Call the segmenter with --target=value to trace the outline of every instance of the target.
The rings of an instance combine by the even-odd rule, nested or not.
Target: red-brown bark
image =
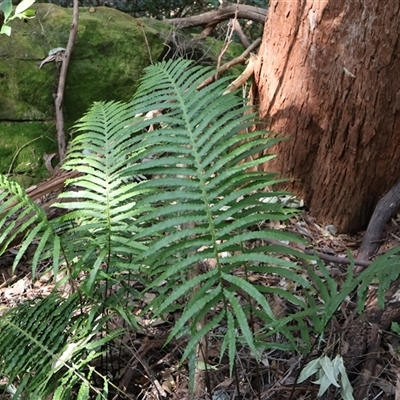
[[[358,0],[349,2],[345,0],[301,0],[294,2],[271,0],[258,60],[255,66],[255,79],[261,116],[265,118],[267,128],[290,138],[273,150],[279,155],[273,164],[267,163],[266,168],[275,170],[294,180],[286,187],[302,197],[312,214],[322,223],[333,224],[342,232],[359,230],[366,226],[379,199],[399,178],[400,152],[398,148],[400,140],[399,128],[400,120],[400,43],[398,39],[400,31],[400,7],[398,2],[390,0]]]

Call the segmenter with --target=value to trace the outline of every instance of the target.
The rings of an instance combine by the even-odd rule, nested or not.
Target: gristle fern
[[[0,367],[1,373],[8,377],[7,391],[17,399],[29,392],[31,399],[41,399],[53,393],[55,398],[64,399],[71,398],[72,389],[79,390],[89,389],[103,399],[107,399],[107,380],[100,375],[96,375],[104,382],[103,388],[98,388],[92,385],[87,377],[90,367],[90,362],[101,355],[103,345],[119,335],[120,331],[111,332],[106,338],[96,338],[97,334],[103,329],[106,318],[98,318],[96,308],[91,305],[91,310],[88,314],[80,312],[76,309],[84,306],[76,294],[65,299],[55,293],[45,298],[26,302],[2,316],[0,320]]]
[[[61,203],[62,207],[80,208],[73,216],[86,215],[79,226],[69,230],[68,234],[91,234],[84,241],[97,257],[91,257],[86,250],[82,259],[90,267],[90,288],[96,277],[112,276],[110,272],[124,274],[128,271],[135,271],[147,282],[146,289],[158,292],[157,300],[148,307],[158,316],[172,309],[182,308],[182,315],[172,331],[170,337],[184,334],[190,326],[192,338],[183,357],[194,352],[198,339],[216,327],[222,319],[232,322],[243,334],[228,341],[231,356],[237,340],[244,340],[256,354],[254,335],[236,293],[241,290],[262,312],[266,324],[279,324],[263,294],[237,271],[255,263],[275,265],[277,274],[282,268],[293,279],[306,286],[307,282],[296,272],[297,265],[287,262],[285,266],[277,256],[264,254],[245,246],[246,241],[267,239],[301,241],[297,236],[265,229],[255,230],[250,228],[268,219],[285,219],[294,214],[294,210],[262,200],[277,194],[263,191],[279,181],[274,174],[257,171],[257,166],[269,160],[272,156],[253,157],[263,152],[279,140],[253,129],[255,118],[243,104],[243,99],[233,94],[223,95],[227,80],[220,80],[199,91],[195,88],[213,71],[182,61],[161,63],[150,67],[131,103],[97,103],[77,125],[77,130],[82,133],[73,141],[65,168],[81,171],[84,175],[70,182],[79,189],[62,194],[66,198],[76,197],[79,201]],[[222,305],[220,313],[197,332],[197,323],[216,305]],[[198,264],[207,259],[216,259],[215,269],[194,274]],[[100,275],[100,265],[108,253],[107,270]],[[133,176],[147,176],[147,180],[138,183]],[[294,343],[291,332],[281,327],[290,337]],[[96,248],[91,241],[103,245]]]
[[[32,265],[34,278],[41,259],[50,260],[55,277],[60,268],[77,290],[66,300],[56,292],[47,298],[21,305],[5,314],[0,321],[0,372],[9,379],[9,387],[16,385],[14,398],[26,393],[38,398],[52,392],[55,399],[88,398],[94,394],[100,399],[108,395],[108,381],[96,372],[91,361],[103,351],[99,347],[116,337],[106,329],[106,322],[115,314],[123,317],[129,327],[139,328],[135,318],[134,305],[147,292],[152,292],[155,298],[143,312],[150,319],[179,311],[179,318],[171,330],[168,340],[182,336],[188,338],[183,357],[195,369],[198,344],[215,328],[220,327],[221,358],[227,353],[232,374],[238,344],[246,344],[257,357],[260,348],[307,351],[312,348],[312,333],[321,334],[343,299],[361,283],[363,293],[376,274],[386,285],[399,274],[390,272],[400,261],[395,251],[355,279],[350,272],[340,289],[326,267],[318,259],[281,245],[282,240],[303,244],[304,240],[293,234],[263,227],[262,222],[289,219],[297,211],[270,200],[284,193],[272,190],[282,180],[258,167],[272,158],[267,152],[279,140],[256,128],[258,121],[237,94],[224,94],[227,79],[221,79],[200,90],[195,88],[215,71],[178,59],[149,66],[137,92],[130,103],[98,102],[77,122],[64,169],[79,171],[80,176],[70,180],[56,207],[62,208],[68,213],[51,221],[17,184],[0,175],[0,236],[2,253],[19,234],[23,238],[14,263],[15,267],[32,242],[36,244]],[[252,282],[248,277],[252,274],[277,275],[302,288],[302,297],[284,287],[270,287]],[[296,311],[279,319],[272,309],[270,297],[277,296],[293,306]]]

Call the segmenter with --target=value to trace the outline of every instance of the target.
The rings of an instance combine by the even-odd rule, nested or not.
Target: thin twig
[[[45,136],[43,135],[40,136],[35,138],[27,142],[18,149],[14,155],[11,161],[8,171],[7,170],[7,175],[9,175],[11,174],[13,165],[20,152],[26,147],[37,140],[41,139]]]
[[[232,22],[228,25],[228,28],[225,39],[224,44],[217,59],[217,68],[219,68],[221,64],[222,58],[229,46],[232,42],[232,38],[234,31],[233,25]],[[236,19],[236,15],[235,13],[235,17]]]
[[[151,48],[145,31],[144,26],[141,22],[137,22],[137,23],[140,27],[142,31],[146,45],[149,56],[149,60],[152,65],[153,63],[153,61],[151,52]]]
[[[218,76],[230,68],[238,64],[241,64],[246,62],[246,57],[255,49],[259,46],[261,42],[261,38],[258,38],[239,56],[232,60],[222,65],[218,70],[217,74]],[[214,74],[213,76],[208,78],[200,84],[197,88],[199,91],[203,88],[216,80],[216,76]]]
[[[64,128],[63,102],[64,98],[65,85],[69,62],[72,52],[78,28],[79,12],[79,0],[73,0],[73,21],[70,29],[70,33],[67,46],[64,55],[60,73],[57,94],[55,100],[55,104],[57,135],[60,164],[64,161],[66,150],[66,142]]]

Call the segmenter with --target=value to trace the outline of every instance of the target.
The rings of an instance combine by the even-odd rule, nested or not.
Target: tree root
[[[383,233],[385,226],[392,216],[396,213],[400,206],[400,179],[380,200],[377,205],[372,216],[365,234],[357,256],[357,260],[366,260],[373,256],[378,248],[379,242]]]

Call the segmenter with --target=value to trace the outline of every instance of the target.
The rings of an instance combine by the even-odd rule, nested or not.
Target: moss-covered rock
[[[44,158],[47,153],[50,153],[57,148],[54,136],[54,124],[50,122],[36,121],[28,121],[24,122],[0,122],[0,165],[2,169],[2,173],[10,174],[21,184],[25,187],[28,187],[47,176],[49,172],[44,166]]]
[[[40,62],[46,58],[50,50],[59,47],[66,47],[72,20],[72,9],[66,9],[50,4],[40,4],[35,7],[37,11],[36,17],[27,23],[15,20],[12,24],[12,33],[10,37],[0,35],[0,173],[26,174],[41,179],[46,172],[43,161],[43,154],[56,151],[54,112],[54,95],[57,89],[59,69],[55,62],[47,63],[39,69]],[[80,8],[78,34],[68,72],[64,103],[66,126],[71,126],[89,108],[93,101],[106,100],[129,100],[133,95],[145,68],[154,60],[158,60],[163,51],[163,40],[152,28],[148,29],[144,24],[119,11],[103,7],[96,8]]]
[[[0,172],[14,175],[24,185],[34,183],[48,174],[43,161],[44,154],[57,152],[54,99],[57,89],[60,65],[53,61],[45,64],[39,69],[39,65],[48,55],[50,50],[67,46],[72,20],[72,9],[42,3],[33,6],[37,11],[36,17],[26,22],[15,20],[11,23],[12,31],[11,36],[0,35]],[[200,40],[191,32],[180,32],[165,22],[147,18],[137,19],[114,9],[103,7],[79,9],[78,33],[69,66],[64,97],[65,126],[69,127],[84,114],[94,101],[120,100],[127,101],[133,96],[145,67],[161,59],[182,56],[195,59],[204,64],[215,65],[224,43],[212,39]],[[242,52],[242,46],[231,43],[221,62],[230,60]],[[237,68],[236,73],[240,73],[241,68]]]

